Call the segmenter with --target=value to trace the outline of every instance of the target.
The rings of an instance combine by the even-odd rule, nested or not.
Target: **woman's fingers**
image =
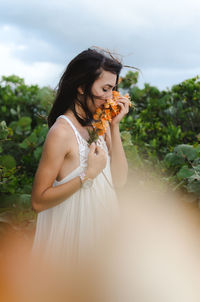
[[[104,153],[105,152],[102,148],[102,146],[101,148],[98,144],[96,147],[96,151],[99,153]]]
[[[119,100],[118,104],[121,108],[120,114],[123,110],[126,114],[127,113],[129,112],[129,104],[126,102],[120,102]]]
[[[125,97],[122,97],[118,99],[117,102],[120,106],[120,103],[123,103],[126,109],[129,111],[130,104],[130,100],[129,99]]]
[[[94,142],[90,145],[90,153],[98,154],[105,153],[105,152],[102,147],[101,147]]]
[[[90,146],[90,152],[93,153],[94,153],[96,148],[96,144],[93,142]]]
[[[127,103],[130,108],[132,106],[132,104],[129,98],[125,97],[121,97],[123,98],[119,98],[118,100],[124,103]]]

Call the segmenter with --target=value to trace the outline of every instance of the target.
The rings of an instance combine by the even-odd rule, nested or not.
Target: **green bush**
[[[164,159],[165,164],[168,169],[168,172],[172,172],[172,180],[178,182],[180,187],[181,184],[187,191],[195,194],[200,196],[200,144],[195,147],[191,145],[180,144],[174,148],[173,152],[167,154]]]
[[[128,147],[126,152],[129,159],[133,162],[133,159],[141,165],[144,163],[156,168],[157,166],[165,172],[163,179],[166,175],[166,168],[169,173],[173,173],[174,181],[176,186],[181,187],[189,192],[193,192],[199,196],[200,194],[199,185],[199,162],[200,154],[198,151],[200,140],[200,83],[198,76],[194,78],[186,80],[179,84],[174,86],[166,91],[160,91],[155,87],[145,84],[143,90],[137,87],[138,72],[134,73],[130,71],[122,80],[119,86],[122,92],[128,92],[135,105],[130,109],[129,113],[122,121],[120,125],[120,130],[130,132],[132,146]],[[195,162],[192,161],[193,166],[189,172],[186,168],[182,157],[175,156],[177,150],[183,145],[188,145],[189,150],[195,154]],[[174,164],[179,165],[179,170],[182,169],[179,173],[175,169],[171,170],[171,166],[166,167],[165,162],[173,158]],[[187,170],[188,172],[187,182],[183,177]]]
[[[119,86],[122,93],[128,92],[134,105],[120,123],[120,130],[123,143],[131,169],[148,166],[160,172],[164,180],[173,184],[174,190],[181,189],[199,198],[200,194],[200,104],[200,82],[198,77],[186,80],[170,89],[162,91],[146,83],[143,89],[137,88],[138,73],[129,71],[122,80]],[[41,154],[44,141],[48,132],[47,117],[56,93],[49,87],[40,88],[36,85],[26,85],[23,79],[13,75],[7,77],[3,76],[0,83],[0,180],[1,214],[9,213],[13,221],[21,221],[26,218],[32,221],[35,217],[35,213],[31,211],[30,200],[33,178],[36,171]]]
[[[0,163],[0,181],[1,213],[8,212],[8,207],[19,217],[19,211],[18,207],[23,210],[27,211],[27,204],[30,211],[30,196],[32,189],[33,178],[38,165],[42,150],[42,146],[46,137],[48,130],[46,117],[56,93],[51,88],[47,87],[40,88],[36,85],[25,85],[24,80],[14,75],[8,77],[3,76],[0,82]],[[34,216],[34,212],[31,214]]]

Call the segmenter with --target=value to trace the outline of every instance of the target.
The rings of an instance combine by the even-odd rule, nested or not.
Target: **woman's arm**
[[[68,182],[58,186],[54,187],[52,185],[57,176],[63,162],[65,156],[69,153],[70,139],[70,131],[66,131],[66,129],[61,125],[58,126],[54,126],[50,129],[45,141],[42,154],[37,171],[36,172],[33,184],[31,199],[32,208],[37,212],[39,212],[52,207],[61,203],[62,202],[78,190],[81,186],[81,182],[80,177],[76,177]]]
[[[116,116],[115,116],[110,124],[106,133],[107,144],[111,158],[111,172],[113,180],[115,187],[121,187],[125,184],[127,180],[128,170],[128,165],[127,161],[123,147],[120,135],[119,125],[122,118],[128,113],[129,109],[129,102],[128,98],[124,97],[121,97],[118,101],[118,103],[121,108],[120,113]]]
[[[81,188],[82,184],[79,176],[78,176],[63,184],[53,187],[53,184],[57,176],[63,162],[65,156],[70,153],[70,146],[72,143],[71,137],[74,135],[70,125],[66,132],[66,126],[59,125],[59,127],[55,124],[50,130],[45,141],[41,158],[38,168],[35,175],[32,191],[31,201],[32,207],[36,212],[40,212],[47,209],[59,204],[65,200]],[[88,156],[88,165],[85,172],[89,178],[94,178],[105,168],[106,162],[106,155],[104,151],[98,146],[91,144],[90,149]]]
[[[112,146],[111,153],[111,171],[114,185],[117,187],[121,187],[125,184],[127,180],[128,170],[128,165],[127,161],[123,147],[120,135],[119,125],[114,125],[116,126],[111,127],[110,132],[111,130],[111,142]]]
[[[128,165],[121,139],[120,134],[119,126],[115,124],[115,126],[107,128],[106,137],[106,141],[108,149],[111,159],[111,171],[113,182],[115,187],[120,187],[124,185],[126,183],[128,171]]]

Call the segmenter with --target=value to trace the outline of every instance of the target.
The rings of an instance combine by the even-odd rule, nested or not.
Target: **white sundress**
[[[87,253],[94,246],[99,235],[106,235],[109,226],[115,223],[119,218],[119,205],[116,193],[113,187],[112,178],[110,168],[110,158],[105,140],[103,136],[99,136],[97,144],[104,149],[107,155],[107,161],[106,166],[103,171],[94,179],[92,187],[87,189],[81,188],[68,198],[59,204],[55,206],[38,213],[37,217],[36,230],[31,253],[33,254],[39,250],[45,258],[49,255],[63,255],[67,257],[75,253],[80,257],[82,254]],[[86,140],[80,134],[69,118],[61,114],[58,118],[64,118],[71,126],[75,134],[79,148],[80,161],[80,165],[60,181],[55,180],[52,186],[58,186],[67,182],[77,176],[86,169],[89,150],[89,146]]]

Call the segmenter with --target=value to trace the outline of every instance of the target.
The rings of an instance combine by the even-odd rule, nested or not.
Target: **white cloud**
[[[194,71],[200,70],[200,38],[198,40],[200,24],[200,0],[194,0],[149,0],[126,0],[119,2],[112,0],[108,1],[74,0],[46,0],[42,1],[9,0],[0,3],[0,23],[3,27],[0,33],[0,43],[9,48],[10,55],[15,62],[37,69],[40,63],[45,73],[45,68],[55,68],[59,70],[64,69],[69,61],[81,51],[93,45],[104,47],[123,55],[123,64],[135,66],[141,69],[145,77],[145,81],[161,87],[165,87],[177,82],[183,80]],[[42,83],[50,79],[50,72],[41,79]],[[9,59],[6,70],[13,70],[9,65]],[[25,68],[19,68],[19,72]]]
[[[56,86],[62,71],[62,66],[49,62],[36,62],[28,64],[21,61],[12,55],[12,48],[15,48],[15,45],[11,44],[10,45],[0,44],[0,57],[1,75],[7,75],[15,74],[25,79],[26,84],[39,84],[40,87],[47,85],[54,87]]]
[[[174,85],[179,83],[190,78],[193,78],[200,74],[200,69],[198,68],[192,68],[183,70],[178,69],[174,69],[160,68],[149,68],[151,69],[146,69],[142,70],[142,72],[143,76],[139,75],[139,87],[143,87],[144,83],[148,83],[152,85],[152,86],[156,86],[164,90],[168,87],[169,88]]]

